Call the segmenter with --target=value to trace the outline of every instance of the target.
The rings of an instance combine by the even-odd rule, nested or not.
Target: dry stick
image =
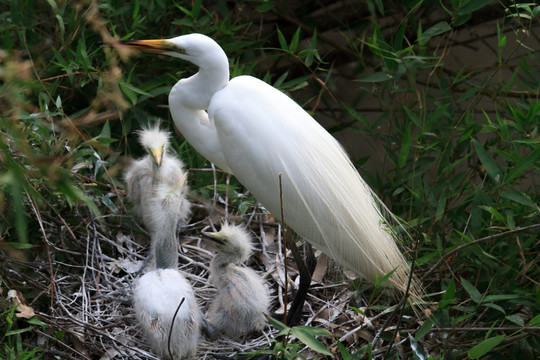
[[[213,213],[217,205],[218,200],[219,201],[217,189],[217,179],[216,168],[214,164],[212,163],[210,163],[213,174],[213,187],[214,185],[213,199],[211,213]]]
[[[229,186],[230,182],[231,174],[228,173],[226,176],[226,180],[225,199],[225,219],[229,220],[228,219],[228,209],[229,191]]]
[[[27,192],[26,193],[33,210],[38,220],[41,229],[45,244],[48,258],[48,263],[50,275],[51,289],[51,307],[52,309],[54,299],[56,298],[56,285],[53,272],[51,254],[49,247],[49,242],[47,238],[46,232],[44,228],[42,219],[40,214],[34,201]]]
[[[287,253],[286,238],[285,240],[286,234],[286,230],[284,226],[285,223],[284,218],[283,192],[282,185],[282,174],[281,172],[278,174],[279,178],[280,201],[281,223],[281,233],[283,246],[284,262],[284,297],[283,295],[284,301],[284,324],[287,325],[287,309],[288,301],[287,303],[288,287],[288,282],[287,259]]]
[[[421,282],[439,266],[445,259],[459,251],[467,247],[484,241],[493,240],[502,237],[525,231],[532,230],[540,227],[540,224],[534,224],[529,226],[518,228],[505,232],[488,236],[478,239],[472,241],[457,247],[445,254],[427,271],[421,279]]]
[[[168,339],[168,348],[169,356],[172,360],[173,359],[172,352],[170,346],[172,334],[173,329],[176,317],[178,312],[180,308],[184,302],[185,301],[185,297],[182,297],[182,298],[173,316],[171,325],[169,330]]]
[[[523,327],[456,327],[454,328],[450,327],[438,328],[434,327],[429,331],[440,331],[442,332],[459,331],[482,332],[487,331],[507,331],[522,332],[520,331],[536,332],[540,331],[540,326],[532,326],[526,325]],[[403,329],[402,332],[413,332],[417,331],[417,329]]]

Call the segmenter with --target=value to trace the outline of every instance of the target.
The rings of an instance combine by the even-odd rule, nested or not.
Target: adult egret
[[[410,268],[399,249],[380,209],[380,201],[360,176],[339,143],[304,110],[286,95],[262,81],[250,76],[238,76],[229,81],[229,64],[226,54],[214,40],[202,34],[189,34],[168,39],[129,41],[122,42],[128,47],[142,51],[163,54],[189,61],[199,67],[199,71],[189,78],[178,81],[169,94],[169,106],[175,125],[189,143],[206,158],[224,170],[230,172],[275,216],[280,217],[281,198],[283,194],[284,221],[293,230],[336,261],[371,282],[394,270],[388,281],[401,291],[406,291]],[[419,296],[420,288],[414,281],[410,290],[415,299]],[[280,174],[282,174],[282,194],[280,190]]]
[[[184,190],[185,176],[176,185],[165,182],[157,185],[148,205],[151,216],[151,230],[153,249],[156,261],[156,269],[145,274],[137,280],[134,289],[134,307],[137,319],[141,325],[153,351],[164,359],[180,359],[186,357],[193,356],[196,352],[200,334],[200,328],[203,321],[201,311],[196,301],[192,287],[182,274],[177,270],[178,262],[178,246],[177,233],[178,219],[182,217],[183,213],[178,203],[185,201]]]
[[[236,226],[224,223],[218,233],[202,233],[205,237],[215,242],[219,250],[210,263],[210,279],[217,289],[217,295],[211,304],[207,313],[208,320],[215,329],[225,332],[229,337],[237,338],[255,331],[260,331],[266,326],[266,320],[264,314],[269,312],[270,296],[262,278],[252,269],[240,265],[248,259],[252,252],[252,246],[249,234],[242,226]]]

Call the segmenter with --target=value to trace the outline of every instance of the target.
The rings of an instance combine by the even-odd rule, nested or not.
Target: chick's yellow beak
[[[158,167],[161,166],[163,157],[163,146],[159,146],[161,147],[149,149]]]
[[[201,232],[202,236],[207,239],[219,244],[222,245],[224,244],[222,235],[220,233],[216,232]]]
[[[185,171],[181,178],[179,182],[179,186],[183,187],[184,186],[186,185],[187,181],[187,179],[188,171]]]

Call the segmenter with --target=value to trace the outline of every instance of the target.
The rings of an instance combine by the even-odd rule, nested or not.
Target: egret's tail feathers
[[[285,221],[291,228],[341,265],[352,270],[358,275],[371,282],[393,271],[388,281],[401,292],[407,291],[411,269],[396,243],[397,235],[382,212],[380,205],[386,211],[391,214],[360,176],[337,141],[328,141],[327,136],[312,136],[313,144],[298,144],[297,150],[303,154],[296,158],[303,159],[292,166],[290,162],[282,160]],[[419,301],[422,290],[417,279],[413,275],[409,289],[412,302]],[[287,211],[287,200],[303,204],[303,212]],[[328,151],[313,153],[302,149],[323,149],[322,142]],[[390,221],[397,221],[394,215],[390,215]]]

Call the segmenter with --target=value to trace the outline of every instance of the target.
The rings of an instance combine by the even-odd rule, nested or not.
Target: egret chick
[[[154,189],[157,184],[167,184],[174,187],[184,175],[183,165],[182,161],[168,153],[169,139],[169,133],[161,129],[157,123],[153,128],[145,129],[139,131],[139,141],[148,154],[142,158],[135,161],[129,166],[125,175],[128,198],[134,205],[134,212],[142,221],[148,231],[150,231],[151,222],[153,217],[150,211],[149,203],[154,196]],[[183,225],[189,214],[189,210],[184,212],[179,212],[179,219]]]
[[[153,251],[156,261],[156,269],[147,273],[137,280],[134,290],[134,306],[137,319],[141,325],[153,351],[163,359],[180,359],[195,355],[199,338],[202,319],[202,313],[196,301],[191,285],[177,268],[178,264],[178,246],[177,235],[178,218],[184,214],[182,206],[177,203],[187,201],[183,194],[185,179],[184,175],[178,184],[162,183],[156,186],[153,192],[153,197],[149,200],[148,212],[151,216],[151,222],[150,226],[152,238]],[[175,318],[175,313],[182,300],[183,302]]]
[[[219,251],[211,261],[210,270],[210,277],[218,292],[207,313],[208,320],[216,329],[225,332],[229,337],[237,338],[254,331],[261,331],[267,323],[263,313],[268,313],[270,298],[268,290],[263,280],[254,270],[240,265],[249,258],[252,252],[252,246],[249,234],[243,227],[224,223],[220,231],[216,233],[202,233],[205,237],[213,241],[218,245]]]

